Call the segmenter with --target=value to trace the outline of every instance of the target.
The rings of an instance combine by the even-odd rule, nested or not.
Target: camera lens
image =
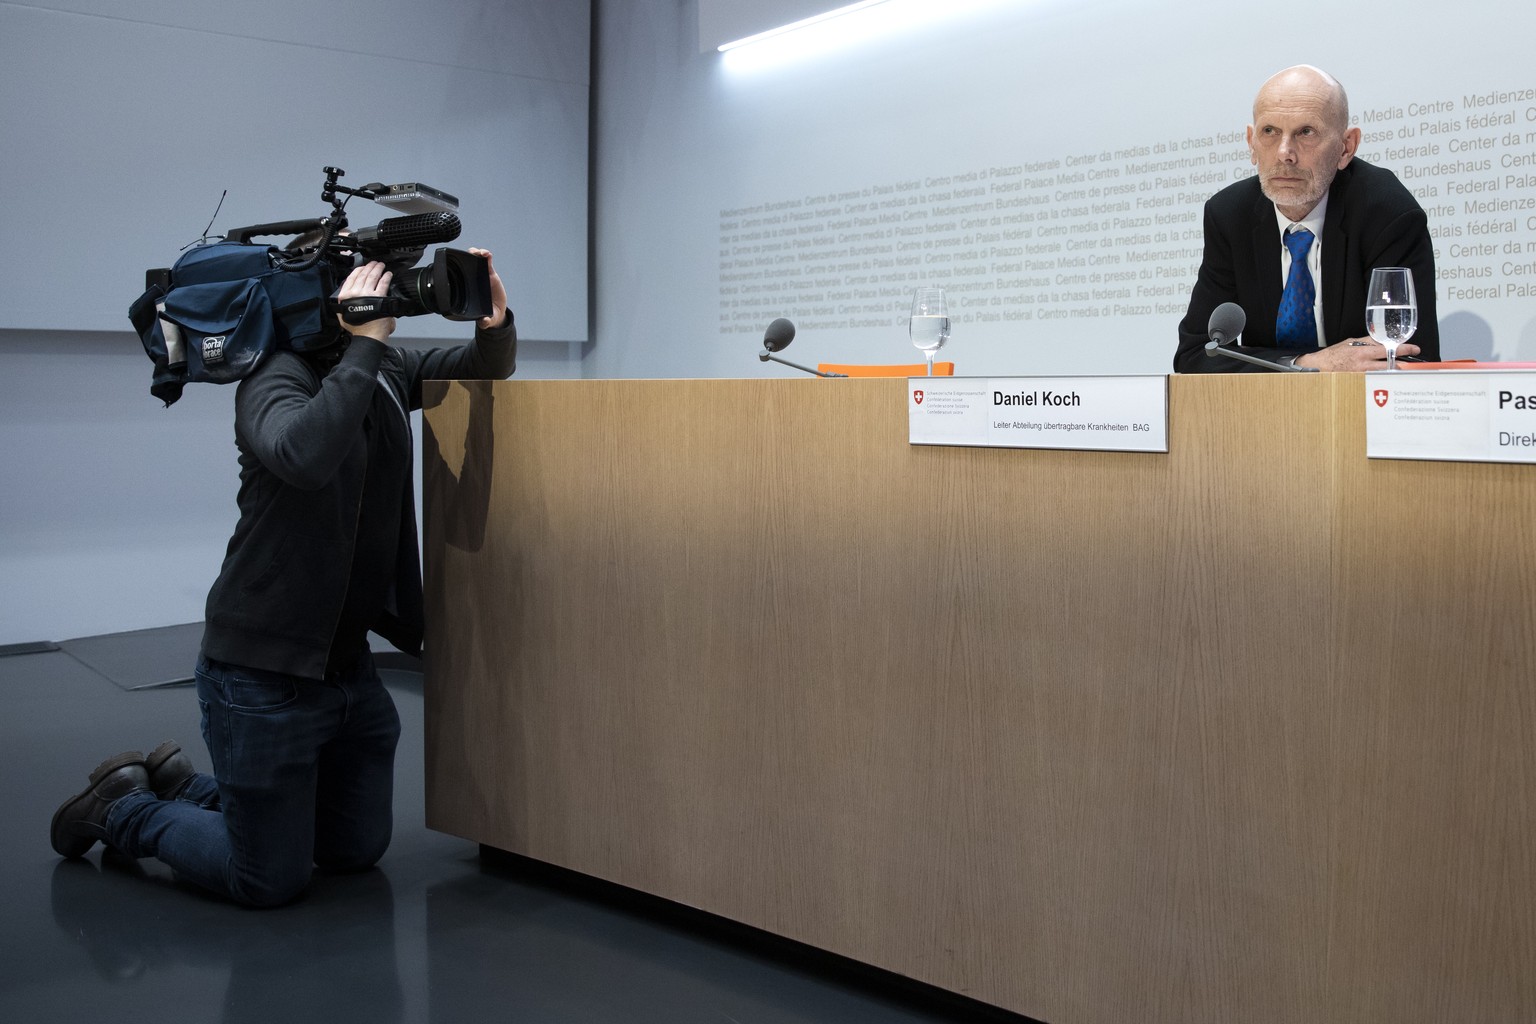
[[[401,315],[408,316],[432,313],[454,320],[468,320],[487,315],[490,310],[489,279],[486,261],[480,257],[456,250],[439,248],[430,264],[396,274],[390,293],[401,300]]]

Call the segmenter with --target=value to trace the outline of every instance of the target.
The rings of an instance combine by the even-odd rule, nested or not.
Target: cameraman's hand
[[[392,279],[392,275],[381,262],[374,261],[353,269],[339,289],[337,295],[338,301],[361,296],[387,296]],[[381,342],[387,340],[396,328],[395,317],[385,317],[358,324],[349,324],[337,316],[343,329],[354,336],[370,337]]]
[[[486,258],[488,266],[492,306],[492,310],[489,316],[481,318],[477,321],[477,326],[484,330],[502,325],[508,303],[508,299],[503,283],[494,267],[491,251],[483,249],[471,247],[467,250],[472,254]]]

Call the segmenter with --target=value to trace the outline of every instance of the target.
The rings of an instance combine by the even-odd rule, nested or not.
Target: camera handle
[[[384,317],[403,315],[402,306],[399,300],[393,296],[357,296],[344,300],[329,299],[326,304],[326,312],[340,315],[345,322],[352,325],[358,325]]]

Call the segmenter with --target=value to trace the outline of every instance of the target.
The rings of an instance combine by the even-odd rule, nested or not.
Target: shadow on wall
[[[1460,359],[1475,359],[1481,361],[1536,362],[1536,319],[1529,320],[1521,329],[1518,337],[1508,351],[1495,349],[1493,330],[1490,324],[1480,316],[1467,312],[1456,312],[1440,319],[1442,358],[1449,360]]]
[[[1536,317],[1525,324],[1521,330],[1513,360],[1522,361],[1536,362]]]
[[[1481,317],[1467,312],[1456,312],[1440,319],[1441,345],[1441,357],[1446,360],[1463,359],[1475,359],[1481,361],[1490,361],[1495,358],[1492,326]]]

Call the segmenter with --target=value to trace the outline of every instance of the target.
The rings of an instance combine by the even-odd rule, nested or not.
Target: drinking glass
[[[1399,345],[1411,338],[1417,327],[1417,308],[1413,277],[1408,268],[1375,268],[1371,273],[1366,309],[1367,331],[1372,339],[1383,345],[1388,354],[1387,369],[1398,369],[1396,352]]]
[[[950,322],[943,288],[921,287],[915,290],[911,308],[910,335],[913,344],[926,355],[928,376],[932,376],[935,353],[946,343],[950,332]]]

